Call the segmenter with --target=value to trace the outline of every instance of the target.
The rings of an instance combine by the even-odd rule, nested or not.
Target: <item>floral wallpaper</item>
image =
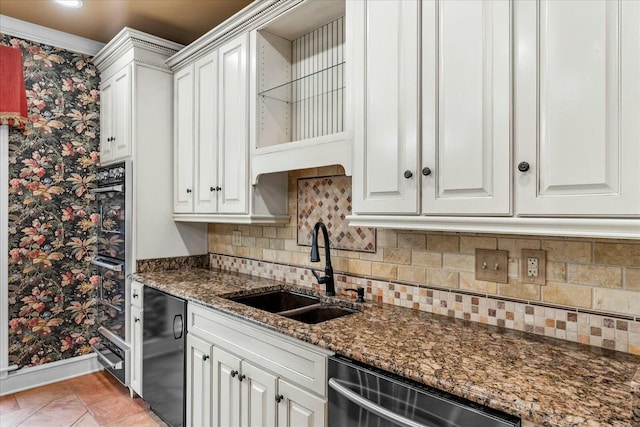
[[[91,296],[98,278],[91,275],[89,260],[94,247],[93,234],[98,217],[94,210],[94,196],[87,190],[93,186],[94,170],[98,161],[99,139],[99,77],[88,56],[0,34],[0,44],[21,49],[23,56],[25,84],[30,122],[24,133],[14,129],[9,130],[9,282],[9,362],[21,366],[38,365],[90,352],[94,334],[95,305]]]

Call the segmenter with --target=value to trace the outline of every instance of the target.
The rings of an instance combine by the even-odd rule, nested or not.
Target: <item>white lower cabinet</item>
[[[142,309],[135,306],[131,306],[132,342],[132,361],[130,375],[130,386],[133,391],[142,397],[142,363],[143,359],[142,354],[143,330],[143,322]]]
[[[241,417],[241,423],[242,427],[271,427],[276,425],[276,396],[279,381],[277,377],[266,371],[243,360],[241,368],[241,375],[245,375],[241,388],[241,402],[243,402]]]
[[[187,348],[186,361],[187,365],[186,412],[186,421],[188,426],[208,426],[212,425],[211,410],[212,382],[211,369],[212,362],[211,360],[212,348],[211,344],[188,333],[187,338]]]
[[[131,360],[130,381],[129,385],[131,394],[136,393],[142,397],[143,341],[143,284],[133,281],[131,284],[131,301],[130,312],[131,334]]]
[[[326,423],[326,413],[327,401],[305,391],[283,380],[278,380],[278,396],[280,400],[278,407],[278,427],[323,427]]]
[[[193,304],[188,305],[189,331],[187,342],[187,426],[246,427],[322,427],[326,425],[327,400],[326,377],[327,356],[331,353],[272,332]]]

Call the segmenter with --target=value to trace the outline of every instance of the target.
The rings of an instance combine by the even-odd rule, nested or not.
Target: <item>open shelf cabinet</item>
[[[255,183],[260,174],[303,167],[313,167],[344,163],[345,170],[350,172],[351,154],[349,122],[348,62],[345,35],[344,1],[330,0],[308,0],[252,33],[252,45],[255,50],[252,115],[253,126],[252,177]]]

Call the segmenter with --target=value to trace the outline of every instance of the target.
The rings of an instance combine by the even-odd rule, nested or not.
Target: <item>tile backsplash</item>
[[[332,264],[338,275],[338,287],[364,286],[367,290],[368,298],[412,308],[578,342],[640,354],[640,242],[628,240],[569,238],[547,236],[471,234],[379,229],[377,233],[377,247],[375,252],[369,253],[332,249]],[[311,286],[314,282],[308,267],[322,268],[325,263],[309,263],[309,247],[298,246],[297,235],[298,225],[296,183],[298,179],[340,174],[340,167],[298,170],[289,174],[289,207],[292,220],[288,225],[268,226],[209,224],[209,250],[212,254],[211,266],[229,268],[234,262],[254,274],[274,274],[274,279]],[[474,257],[476,248],[501,249],[509,252],[509,282],[505,284],[475,280]],[[546,251],[546,286],[523,283],[520,277],[521,249],[541,249]],[[231,239],[233,231],[242,231],[242,245],[234,246]],[[267,273],[259,273],[260,268],[266,268]]]
[[[343,175],[308,178],[301,178],[297,180],[297,244],[303,246],[310,246],[311,242],[313,229],[316,222],[322,221],[327,227],[332,248],[346,250],[369,252],[376,252],[376,232],[374,228],[358,227],[349,227],[345,217],[351,214],[351,178]],[[319,238],[319,244],[324,245],[323,241]]]

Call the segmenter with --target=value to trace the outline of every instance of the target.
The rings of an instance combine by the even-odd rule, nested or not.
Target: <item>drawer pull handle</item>
[[[284,398],[285,397],[281,394],[277,394],[275,397],[275,401],[278,403],[280,403]]]

